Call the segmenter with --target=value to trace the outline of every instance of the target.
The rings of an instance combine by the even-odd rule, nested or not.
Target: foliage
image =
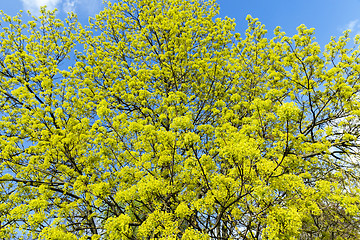
[[[0,146],[1,175],[0,202],[0,238],[7,239],[237,239],[359,239],[359,164],[358,160],[360,67],[358,37],[354,47],[349,47],[349,31],[339,38],[332,38],[323,51],[315,40],[313,30],[301,25],[296,35],[289,37],[276,27],[273,39],[267,39],[265,27],[256,19],[248,17],[248,28],[243,38],[234,31],[234,19],[216,19],[219,8],[213,0],[125,0],[109,4],[86,26],[82,26],[71,13],[65,21],[57,20],[54,12],[42,10],[42,15],[24,23],[20,14],[14,18],[3,13],[0,50]]]

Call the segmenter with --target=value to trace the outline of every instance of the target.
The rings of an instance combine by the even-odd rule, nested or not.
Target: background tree
[[[125,0],[109,4],[84,28],[72,13],[64,22],[55,18],[55,13],[43,9],[40,17],[26,23],[22,22],[21,15],[11,17],[3,13],[0,52],[1,151],[0,236],[4,239],[262,239],[312,239],[359,238],[358,132],[359,103],[358,98],[360,69],[357,46],[348,48],[348,32],[338,39],[333,38],[323,52],[313,38],[313,30],[300,25],[297,35],[288,37],[277,28],[272,39],[265,38],[266,31],[258,20],[248,17],[248,28],[243,38],[234,32],[235,20],[215,18],[219,9],[214,1],[182,0]]]

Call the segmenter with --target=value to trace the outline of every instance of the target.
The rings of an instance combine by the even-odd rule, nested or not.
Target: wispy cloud
[[[65,2],[63,4],[63,11],[66,12],[75,12],[76,6],[78,2],[78,0],[65,0]]]
[[[23,4],[23,8],[26,10],[30,10],[35,15],[39,14],[40,7],[44,6],[46,5],[48,10],[52,10],[57,7],[60,11],[61,10],[66,13],[69,12],[77,12],[77,10],[82,12],[86,12],[87,14],[91,15],[98,12],[101,8],[102,4],[102,1],[98,0],[21,0]],[[81,8],[78,7],[81,6]]]
[[[339,28],[340,31],[351,30],[351,32],[356,34],[360,34],[360,20],[358,19],[354,19],[356,20],[353,20],[349,22],[345,25],[343,27]]]
[[[38,13],[41,6],[47,6],[47,9],[51,10],[57,7],[58,3],[62,0],[21,0],[25,9],[30,11],[35,14]]]
[[[359,23],[358,25],[359,20],[357,19],[352,21],[351,21],[347,24],[346,28],[352,31],[354,31],[355,28],[359,28]]]

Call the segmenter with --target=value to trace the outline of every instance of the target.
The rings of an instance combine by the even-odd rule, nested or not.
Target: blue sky
[[[244,32],[246,25],[245,18],[247,14],[257,18],[263,23],[270,33],[276,26],[280,26],[288,35],[292,35],[296,33],[296,29],[299,25],[304,24],[309,28],[315,28],[315,35],[318,42],[322,46],[329,42],[331,36],[340,36],[345,29],[352,29],[352,37],[355,34],[360,34],[360,0],[273,0],[251,0],[247,1],[235,0],[219,0],[221,16],[228,16],[236,19],[237,29],[240,33]]]
[[[283,0],[243,0],[219,0],[221,17],[228,16],[236,19],[237,27],[237,32],[243,33],[246,28],[245,16],[249,14],[259,19],[271,33],[276,26],[281,26],[283,30],[289,35],[296,33],[296,29],[300,24],[304,24],[308,27],[312,27],[316,29],[316,37],[321,46],[324,46],[329,40],[331,36],[339,36],[346,29],[353,29],[353,35],[360,32],[360,0],[299,0],[295,1]],[[59,17],[65,17],[65,11],[71,10],[77,13],[81,21],[86,22],[89,16],[94,16],[102,7],[102,0],[4,0],[0,0],[1,3],[0,8],[6,13],[13,15],[17,13],[20,9],[28,9],[34,12],[41,5],[46,5],[50,8],[58,8],[60,13]]]

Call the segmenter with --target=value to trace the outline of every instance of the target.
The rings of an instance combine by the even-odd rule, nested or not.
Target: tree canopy
[[[75,14],[69,14],[64,21],[56,18],[55,11],[42,10],[41,15],[25,22],[20,13],[13,17],[2,13],[0,40],[0,239],[74,240],[171,239],[360,239],[359,152],[360,80],[359,37],[355,37],[355,45],[349,42],[349,32],[338,38],[333,37],[323,50],[315,40],[314,30],[299,25],[296,35],[289,37],[277,27],[272,38],[266,38],[267,30],[257,19],[247,16],[248,27],[244,35],[235,32],[235,19],[217,19],[219,8],[214,0],[121,0],[110,3],[85,26],[78,22]]]

